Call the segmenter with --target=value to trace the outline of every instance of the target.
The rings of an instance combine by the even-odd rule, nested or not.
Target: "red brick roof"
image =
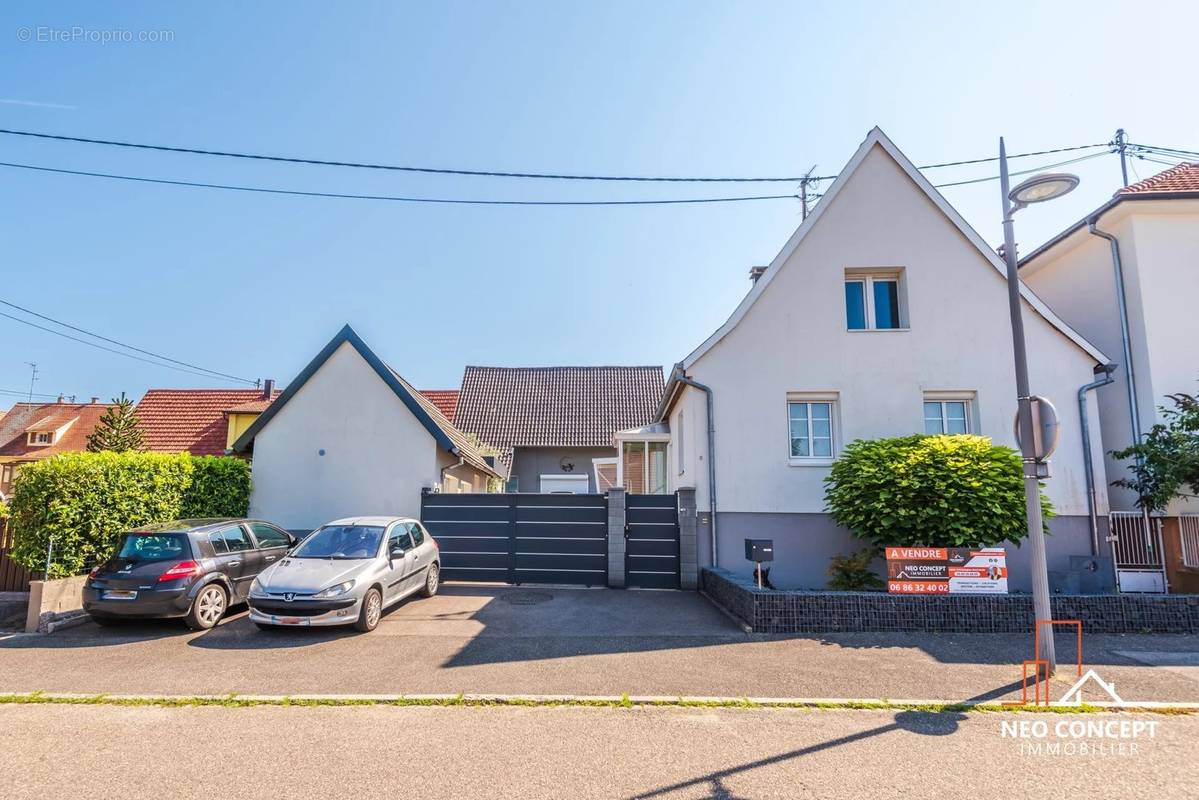
[[[107,404],[35,403],[17,403],[0,421],[0,456],[21,458],[31,460],[46,458],[62,453],[86,450],[87,438],[95,429],[101,417],[111,407]],[[67,423],[71,423],[60,440],[46,446],[29,445],[27,431],[31,429],[42,430],[52,429],[57,430]]]
[[[1146,179],[1130,185],[1119,190],[1115,195],[1130,194],[1161,193],[1199,191],[1199,163],[1182,163]]]
[[[225,453],[227,438],[227,412],[236,408],[239,413],[253,413],[242,408],[259,400],[266,406],[261,389],[149,389],[138,404],[136,410],[144,437],[145,450],[161,452],[188,452],[194,455],[221,455]]]
[[[468,366],[465,370],[455,423],[463,431],[477,435],[482,442],[499,448],[541,446],[612,447],[614,432],[652,422],[664,389],[663,370],[655,366],[510,368]]]
[[[450,389],[448,390],[419,390],[419,392],[432,402],[447,420],[453,422],[454,420],[460,393],[458,389]]]

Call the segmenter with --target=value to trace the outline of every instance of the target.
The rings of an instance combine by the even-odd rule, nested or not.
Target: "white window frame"
[[[786,429],[786,450],[788,462],[791,466],[830,466],[836,459],[840,449],[840,437],[841,423],[839,409],[839,395],[834,392],[788,392],[784,406]],[[830,456],[793,456],[791,446],[791,405],[797,403],[817,403],[829,405],[830,439]],[[809,452],[811,452],[811,444],[812,415],[809,407],[807,426],[808,430]]]
[[[570,475],[558,473],[550,474],[539,474],[539,493],[547,493],[545,486],[546,482],[555,483],[559,483],[582,488],[582,491],[572,491],[571,494],[585,494],[589,493],[590,483],[590,478],[587,474],[579,475]]]
[[[53,444],[54,436],[54,432],[50,431],[29,431],[28,436],[27,443],[32,446],[48,446]],[[43,442],[42,437],[46,437]]]
[[[976,393],[970,392],[926,392],[923,396],[921,406],[921,421],[920,432],[927,434],[927,419],[924,408],[924,403],[938,403],[941,407],[941,435],[947,435],[946,427],[948,419],[945,407],[945,403],[965,403],[965,414],[966,434],[971,435],[976,432],[975,407]]]
[[[906,298],[905,270],[901,267],[875,270],[860,270],[852,269],[846,270],[843,284],[856,283],[863,284],[866,328],[849,328],[848,305],[845,306],[845,314],[846,330],[853,333],[871,331],[908,331],[908,322]],[[874,285],[876,281],[894,282],[896,286],[898,319],[899,325],[895,327],[877,328],[874,295]],[[843,305],[845,301],[844,295],[842,299]]]

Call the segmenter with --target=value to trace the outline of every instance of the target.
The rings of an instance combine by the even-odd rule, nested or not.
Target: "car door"
[[[292,537],[284,531],[272,525],[265,523],[256,522],[248,525],[256,544],[259,557],[259,564],[255,574],[264,570],[283,557],[292,545]]]
[[[220,533],[228,552],[218,558],[221,569],[233,583],[235,599],[243,599],[247,596],[251,582],[261,569],[261,558],[246,527],[239,524],[222,529]]]
[[[384,603],[390,603],[403,595],[410,580],[410,574],[414,559],[412,538],[407,523],[396,523],[389,533],[385,555],[389,560],[387,584],[384,595]]]
[[[434,561],[436,554],[436,549],[431,538],[418,522],[407,523],[414,544],[413,553],[413,563],[411,573],[406,583],[406,589],[412,589],[417,588],[423,585],[427,568]]]

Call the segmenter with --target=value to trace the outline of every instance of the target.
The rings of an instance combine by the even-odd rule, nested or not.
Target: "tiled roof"
[[[1146,179],[1130,185],[1119,190],[1115,196],[1128,194],[1163,193],[1199,191],[1199,163],[1182,163]]]
[[[422,392],[417,390],[392,368],[388,365],[386,366],[430,417],[435,425],[449,438],[458,449],[461,456],[466,462],[485,471],[493,472],[502,478],[507,477],[500,464],[490,465],[481,451],[463,431],[457,427],[443,414],[435,403]]]
[[[452,422],[455,418],[455,414],[458,403],[459,393],[459,389],[451,389],[449,390],[420,390],[420,393],[430,400],[446,418]]]
[[[611,447],[616,431],[652,422],[664,385],[662,368],[654,366],[509,368],[468,366],[465,370],[455,421],[462,430],[476,435],[484,442],[501,448],[543,446]]]
[[[138,404],[136,410],[146,449],[159,452],[188,452],[194,455],[221,455],[225,453],[227,438],[227,410],[262,399],[262,389],[149,389]]]
[[[253,413],[262,413],[273,402],[273,398],[269,400],[263,398],[259,398],[254,400],[234,405],[226,409],[225,412],[230,413],[248,414]],[[281,391],[278,390],[273,393],[276,398]]]
[[[17,403],[0,421],[0,456],[30,459],[40,459],[66,452],[86,450],[88,436],[93,432],[103,414],[111,407],[106,404],[83,404],[55,403],[41,404]],[[32,446],[28,444],[27,429],[56,430],[68,422],[72,423],[59,440],[48,446]],[[48,425],[43,422],[52,420]]]

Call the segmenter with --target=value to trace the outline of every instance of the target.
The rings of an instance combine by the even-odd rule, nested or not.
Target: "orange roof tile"
[[[1182,163],[1146,179],[1130,185],[1119,190],[1115,195],[1199,191],[1199,163]]]
[[[419,390],[421,394],[431,401],[443,415],[448,420],[453,422],[454,420],[459,397],[459,389],[451,389],[449,390]]]
[[[194,455],[221,455],[225,453],[227,438],[227,411],[260,401],[267,405],[260,389],[149,389],[136,408],[140,428],[143,432],[145,449],[160,452],[188,452]],[[281,392],[274,391],[275,398]]]
[[[107,404],[37,403],[17,403],[0,421],[0,456],[32,460],[46,458],[66,452],[86,451],[88,437],[95,429],[100,419],[111,406]],[[39,446],[28,444],[28,430],[46,431],[59,429],[68,422],[72,422],[60,439],[52,444]]]

